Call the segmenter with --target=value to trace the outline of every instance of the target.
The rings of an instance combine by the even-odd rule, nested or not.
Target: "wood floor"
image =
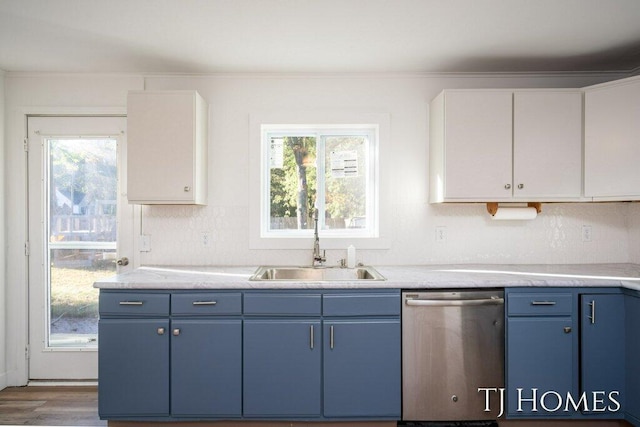
[[[65,387],[33,386],[31,387],[11,387],[0,391],[0,426],[7,425],[83,426],[136,427],[145,427],[163,425],[173,427],[325,427],[394,427],[396,422],[358,422],[324,423],[243,421],[231,422],[195,422],[161,423],[128,422],[124,421],[114,422],[101,421],[98,416],[98,404],[97,387],[89,386],[71,386]],[[546,421],[508,421],[500,420],[499,427],[631,427],[631,424],[621,421]]]
[[[106,426],[108,422],[99,420],[98,413],[97,387],[87,386],[59,387],[39,386],[37,387],[11,387],[0,391],[0,425],[37,425],[60,426]]]

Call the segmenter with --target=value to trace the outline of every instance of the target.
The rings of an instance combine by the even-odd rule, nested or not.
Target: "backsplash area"
[[[394,206],[394,212],[403,212],[393,223],[390,248],[382,250],[357,250],[357,262],[376,265],[397,265],[458,263],[502,263],[506,264],[573,263],[605,263],[640,262],[640,203],[551,203],[542,205],[542,213],[533,221],[492,221],[484,204],[453,204],[435,205],[405,202]],[[307,264],[311,262],[312,238],[308,250],[251,250],[249,243],[249,208],[245,206],[144,206],[142,222],[143,233],[150,236],[152,251],[141,253],[142,265],[212,265]],[[345,240],[345,250],[327,250],[327,264],[332,265],[345,256],[349,242]],[[585,225],[591,227],[591,241],[583,241],[583,229]],[[436,227],[444,227],[444,240],[436,241]]]

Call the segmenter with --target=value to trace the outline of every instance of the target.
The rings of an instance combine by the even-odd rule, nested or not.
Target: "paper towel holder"
[[[488,213],[492,216],[494,216],[497,212],[499,206],[499,202],[489,202],[486,204]],[[538,214],[542,212],[541,206],[541,202],[528,202],[526,203],[527,207],[531,207],[535,208]]]

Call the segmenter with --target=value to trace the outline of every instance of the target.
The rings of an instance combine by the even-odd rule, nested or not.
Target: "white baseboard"
[[[79,380],[71,380],[67,381],[61,380],[30,380],[26,386],[32,386],[36,387],[43,386],[97,386],[98,382],[95,380],[85,380],[87,381]]]

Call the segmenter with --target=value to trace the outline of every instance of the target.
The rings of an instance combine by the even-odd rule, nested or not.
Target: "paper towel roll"
[[[492,217],[493,220],[531,220],[537,218],[537,209],[534,207],[508,207],[498,206],[496,213]]]

